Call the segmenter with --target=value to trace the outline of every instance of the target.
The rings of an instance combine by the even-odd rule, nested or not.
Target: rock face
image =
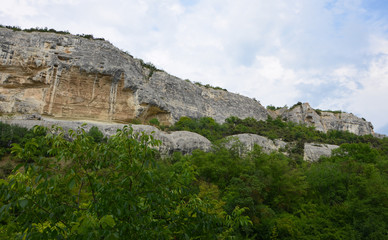
[[[30,33],[0,28],[0,113],[27,114],[35,113],[59,119],[85,119],[110,122],[126,123],[134,119],[146,122],[153,118],[157,118],[161,123],[167,125],[175,122],[182,116],[197,118],[205,116],[211,117],[220,122],[232,115],[242,118],[253,117],[259,120],[266,119],[268,113],[262,105],[252,99],[225,91],[202,87],[179,79],[142,62],[121,51],[108,42],[100,40],[90,40],[76,36],[51,33]]]
[[[183,116],[194,118],[211,117],[220,123],[230,116],[236,116],[242,119],[252,117],[258,120],[265,120],[269,115],[308,125],[325,132],[331,129],[346,130],[359,135],[373,134],[373,127],[370,123],[351,114],[345,113],[319,112],[311,108],[308,103],[301,104],[290,110],[284,109],[269,112],[258,102],[247,97],[225,91],[199,86],[170,75],[118,49],[108,42],[101,40],[91,40],[68,34],[64,35],[53,33],[15,31],[0,27],[0,114],[33,114],[57,119],[76,120],[92,120],[105,122],[128,123],[135,119],[146,124],[151,118],[157,118],[161,124],[170,125]]]
[[[313,109],[308,103],[304,103],[294,107],[291,109],[287,109],[285,108],[274,111],[270,114],[274,117],[278,117],[279,116],[283,119],[297,123],[301,124],[305,124],[308,126],[313,126],[319,131],[326,132],[330,130],[348,131],[355,134],[360,135],[365,135],[370,134],[374,135],[373,127],[371,123],[363,119],[357,117],[351,113],[337,112],[321,111]]]
[[[227,137],[228,142],[227,145],[229,147],[236,143],[241,143],[244,149],[239,149],[240,153],[248,151],[252,151],[255,145],[261,146],[263,151],[268,154],[274,151],[278,151],[282,148],[285,148],[287,144],[286,142],[279,140],[277,140],[273,141],[265,137],[254,134],[236,134],[238,135],[234,135]]]
[[[313,162],[318,161],[321,156],[325,156],[330,157],[333,150],[339,147],[340,146],[327,144],[306,143],[305,143],[304,148],[304,160],[306,161]]]

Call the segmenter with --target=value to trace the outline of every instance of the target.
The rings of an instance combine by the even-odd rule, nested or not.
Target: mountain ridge
[[[128,123],[135,121],[146,123],[155,117],[163,125],[171,125],[185,115],[192,118],[211,117],[220,122],[231,116],[242,118],[252,117],[258,120],[264,120],[271,116],[316,127],[316,129],[325,132],[329,130],[346,130],[359,135],[375,134],[371,123],[348,113],[334,114],[324,114],[325,119],[306,103],[299,105],[295,108],[272,111],[265,108],[256,100],[237,94],[204,86],[200,86],[171,75],[124,52],[108,42],[100,39],[95,40],[69,34],[61,34],[50,32],[31,32],[17,31],[0,27],[1,62],[0,69],[0,111],[3,115],[16,114],[38,114],[59,119],[85,119],[105,122]]]

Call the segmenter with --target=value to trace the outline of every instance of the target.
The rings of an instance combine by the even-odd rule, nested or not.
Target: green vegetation
[[[65,133],[58,127],[47,129],[36,127],[26,135],[11,143],[11,158],[21,164],[14,169],[9,165],[4,167],[9,175],[0,181],[0,239],[272,239],[388,239],[388,138],[378,139],[371,136],[358,136],[345,132],[331,132],[324,134],[306,126],[283,122],[280,118],[261,121],[231,117],[222,125],[210,118],[192,119],[184,117],[171,128],[194,131],[207,136],[213,136],[214,147],[211,152],[195,151],[189,156],[177,152],[166,158],[161,158],[155,148],[161,143],[151,136],[133,133],[131,127],[126,126],[107,140],[98,129],[92,127],[88,133],[81,129]],[[278,153],[265,154],[258,145],[249,153],[240,155],[236,147],[226,148],[221,137],[242,132],[250,132],[302,142],[313,140],[343,144],[333,152],[333,156],[324,158],[314,164],[295,160],[295,155]],[[2,138],[9,150],[9,139],[17,139],[15,133]],[[9,131],[12,127],[4,124],[3,128]]]
[[[36,136],[44,135],[44,133],[40,132],[33,132],[33,131],[23,127],[18,127],[20,126],[6,124],[0,121],[0,158],[11,151],[12,144],[17,143],[21,145],[23,147],[28,140]]]
[[[302,102],[297,102],[297,103],[293,105],[290,109],[291,110],[298,106],[301,106],[302,104]]]
[[[154,126],[159,127],[160,125],[160,123],[158,119],[157,118],[153,118],[149,120],[149,124]]]
[[[202,83],[198,82],[194,82],[194,84],[201,87],[210,88],[212,89],[226,91],[227,93],[227,89],[222,88],[217,86],[215,87],[209,84],[203,85]]]
[[[99,127],[94,126],[87,132],[87,136],[88,135],[95,141],[93,142],[100,143],[104,141],[106,142],[107,140],[104,136],[104,134],[97,128]]]
[[[36,28],[23,29],[17,26],[8,26],[0,25],[0,28],[5,28],[10,29],[14,31],[34,32],[46,32],[60,34],[65,35],[72,34],[68,31],[60,31],[50,28],[49,30],[47,27],[43,28],[36,27]],[[75,35],[77,36],[88,39],[95,40],[106,40],[103,38],[96,38],[91,34],[79,34]]]
[[[268,105],[266,108],[266,109],[274,111],[279,110],[277,109],[287,108],[287,106],[281,107],[276,107],[272,105]]]
[[[142,60],[141,59],[139,60],[142,67],[148,69],[149,71],[147,78],[148,79],[150,79],[152,76],[154,72],[158,71],[162,71],[163,70],[159,69],[156,67],[151,63],[150,62],[146,63]]]
[[[321,116],[322,112],[328,112],[336,114],[339,114],[343,112],[340,110],[327,110],[315,109],[315,110],[319,116],[320,114]]]
[[[292,142],[296,141],[303,142],[311,142],[333,144],[341,145],[343,143],[370,143],[375,147],[381,144],[381,140],[369,135],[363,136],[359,136],[348,132],[332,130],[325,133],[318,131],[313,127],[309,127],[291,122],[286,122],[279,118],[274,119],[270,117],[266,120],[261,120],[259,121],[253,118],[241,119],[237,117],[231,116],[222,124],[217,123],[213,118],[205,117],[198,119],[192,119],[187,117],[183,117],[168,129],[173,131],[182,130],[195,132],[207,138],[211,141],[214,142],[228,136],[243,133],[252,133],[267,137],[271,139],[281,139],[288,142]]]
[[[239,228],[251,225],[248,216],[243,215],[247,208],[235,207],[228,215],[217,201],[219,193],[196,181],[197,174],[194,165],[182,158],[171,163],[161,161],[154,147],[158,146],[160,142],[145,134],[134,134],[131,128],[126,126],[105,142],[97,142],[82,129],[66,133],[60,128],[51,128],[46,136],[35,137],[26,142],[24,147],[14,143],[12,150],[13,155],[24,162],[16,167],[13,172],[7,179],[0,182],[0,238],[5,239],[180,239],[221,239],[241,235]],[[34,132],[47,131],[40,127],[35,127]],[[47,146],[47,152],[40,151]],[[67,140],[66,134],[72,141]]]
[[[189,80],[190,79],[187,79],[183,80],[189,83],[192,83],[198,86],[208,88],[208,89],[210,88],[212,89],[226,91],[227,93],[227,89],[222,88],[217,86],[215,87],[209,84],[203,85],[202,83],[198,82],[194,82],[194,83]]]

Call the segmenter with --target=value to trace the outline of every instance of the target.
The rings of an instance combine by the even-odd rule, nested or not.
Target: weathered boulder
[[[199,86],[170,75],[163,71],[158,70],[153,66],[131,56],[115,47],[107,41],[86,39],[78,36],[36,32],[30,33],[0,28],[0,113],[14,113],[26,114],[36,113],[58,119],[79,120],[91,120],[122,123],[127,123],[134,119],[146,122],[153,118],[157,118],[162,124],[170,125],[183,116],[197,118],[206,116],[211,117],[220,122],[233,115],[242,118],[253,117],[259,120],[267,119],[267,111],[260,103],[247,97],[225,91]]]
[[[339,112],[323,111],[313,109],[308,103],[303,103],[294,107],[290,109],[284,108],[274,111],[270,112],[273,117],[280,117],[285,120],[290,121],[301,124],[305,124],[308,126],[313,126],[319,131],[326,132],[330,130],[348,131],[357,135],[366,135],[370,134],[374,135],[373,127],[371,123],[350,113]]]
[[[306,161],[313,162],[318,161],[320,157],[325,156],[330,157],[332,153],[332,149],[333,150],[339,147],[340,146],[335,145],[325,144],[309,143],[305,143],[304,148],[304,160]]]
[[[283,141],[279,140],[272,141],[272,140],[265,137],[254,134],[236,134],[238,135],[234,135],[227,137],[227,141],[226,145],[227,147],[231,147],[236,144],[240,144],[242,145],[242,149],[238,149],[240,153],[252,151],[254,147],[254,145],[257,145],[261,147],[264,152],[269,154],[270,153],[274,151],[279,151],[282,147],[283,149],[286,147],[287,143]]]

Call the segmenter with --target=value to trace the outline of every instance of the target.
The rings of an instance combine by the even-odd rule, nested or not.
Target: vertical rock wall
[[[168,125],[173,123],[183,116],[198,118],[208,116],[220,122],[231,116],[242,118],[252,117],[258,120],[264,120],[270,115],[310,126],[315,126],[317,130],[325,132],[332,129],[351,132],[359,135],[373,134],[373,127],[370,123],[351,114],[346,113],[318,112],[311,108],[307,103],[299,105],[292,109],[281,109],[270,113],[258,102],[247,97],[221,90],[203,87],[182,80],[148,65],[115,47],[108,42],[100,40],[90,40],[76,36],[37,32],[31,33],[0,28],[0,114],[20,114],[37,113],[55,118],[68,119],[79,119],[126,123],[135,119],[146,124],[151,118],[156,118],[163,124]]]
[[[209,89],[192,84],[158,70],[123,52],[106,41],[85,39],[77,36],[48,33],[39,33],[16,32],[9,29],[0,29],[0,44],[1,48],[0,57],[0,112],[12,114],[38,113],[56,118],[71,119],[88,119],[112,122],[127,122],[136,119],[142,122],[146,122],[155,117],[163,124],[171,124],[183,116],[198,118],[206,116],[212,117],[219,122],[232,115],[242,117],[253,117],[260,120],[267,118],[267,110],[257,102],[249,98],[220,90]]]

